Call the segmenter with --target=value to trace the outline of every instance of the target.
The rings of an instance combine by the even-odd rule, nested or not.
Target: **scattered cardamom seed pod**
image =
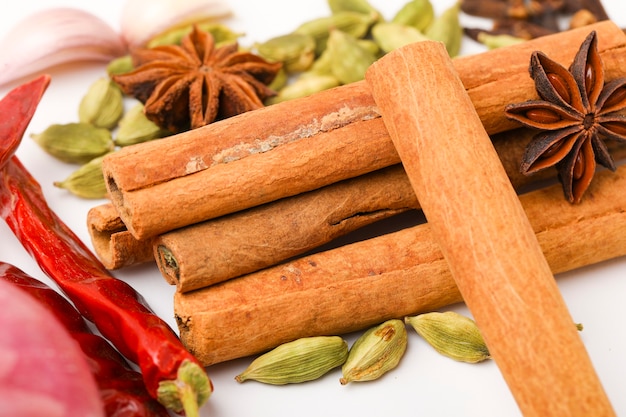
[[[331,370],[343,364],[348,356],[348,345],[340,336],[319,336],[298,339],[281,345],[270,351],[256,358],[245,371],[235,377],[236,382],[243,382],[247,380],[254,380],[264,383],[275,385],[280,385],[305,382],[317,379]]]
[[[80,101],[78,112],[79,121],[83,123],[89,123],[95,126],[110,129],[114,128],[124,113],[123,95],[117,84],[107,77],[103,77],[92,83],[87,92]]]
[[[333,14],[344,12],[356,12],[368,15],[370,15],[376,19],[374,20],[379,20],[383,15],[376,9],[366,0],[328,0],[327,2],[330,9]]]
[[[355,12],[345,11],[311,20],[303,23],[293,31],[297,33],[312,36],[316,42],[316,56],[320,56],[325,49],[331,30],[338,30],[349,34],[356,38],[361,38],[365,36],[375,21],[374,17],[366,14]]]
[[[367,51],[372,54],[375,58],[379,58],[382,54],[383,51],[381,49],[378,43],[371,39],[357,39],[357,44],[363,49]]]
[[[333,75],[338,79],[341,84],[347,84],[358,81],[363,80],[366,72],[370,65],[376,61],[377,56],[367,49],[360,45],[357,39],[348,33],[337,30],[332,30],[328,40],[328,48],[331,54],[332,63],[331,70]]]
[[[368,330],[355,341],[348,354],[348,358],[342,367],[342,377],[339,382],[343,385],[353,381],[370,381],[376,379],[396,367],[406,350],[408,337],[405,325],[401,320],[392,319]]]
[[[111,133],[108,129],[97,127],[87,123],[70,123],[66,124],[54,124],[49,126],[42,132],[38,134],[34,133],[30,135],[41,148],[49,154],[62,161],[70,163],[84,164],[97,157],[106,154],[114,149],[114,145]]]
[[[429,39],[417,29],[411,26],[390,22],[381,22],[373,26],[372,31],[372,36],[375,41],[384,52],[387,53],[408,44]]]
[[[332,75],[332,51],[329,51],[327,47],[322,53],[313,63],[311,67],[307,70],[307,74]]]
[[[506,34],[496,35],[490,34],[486,32],[480,32],[477,36],[478,42],[486,46],[490,50],[508,46],[524,42],[527,40]]]
[[[117,75],[132,71],[134,69],[134,65],[132,59],[132,55],[128,54],[114,59],[109,62],[106,68],[107,75],[110,76]]]
[[[405,4],[390,21],[394,23],[412,27],[422,32],[424,32],[431,24],[435,15],[433,6],[429,0],[412,0]]]
[[[315,59],[315,52],[316,44],[315,40],[312,36],[298,33],[291,33],[284,35],[276,36],[262,43],[258,43],[256,47],[258,54],[267,60],[275,62],[282,62],[287,72],[295,72],[306,71],[312,64]]]
[[[53,186],[64,189],[79,197],[87,199],[101,199],[106,197],[107,193],[104,176],[102,172],[102,164],[104,155],[94,159],[83,165],[69,175],[65,180],[53,182]]]
[[[339,80],[332,75],[328,75],[304,72],[298,78],[278,91],[277,95],[268,99],[266,104],[273,104],[306,96],[335,87],[340,85]]]
[[[438,352],[443,355],[456,360],[471,363],[475,363],[483,361],[490,358],[490,354],[485,342],[474,320],[451,311],[442,313],[437,312],[427,313],[411,317],[405,318],[405,322],[411,325],[417,332],[421,336]]]
[[[281,67],[274,78],[270,84],[268,84],[268,88],[276,92],[280,90],[286,86],[290,82],[290,77],[284,67]]]
[[[139,102],[129,109],[124,115],[120,121],[115,140],[115,144],[122,147],[164,137],[170,134],[167,130],[161,128],[146,117],[143,110],[145,106]]]
[[[213,36],[216,47],[236,42],[244,34],[235,32],[227,26],[216,22],[204,22],[202,23],[194,23],[201,31],[209,32]],[[192,31],[194,24],[190,24],[182,26],[176,27],[161,34],[153,38],[148,42],[147,47],[151,48],[164,45],[180,45],[183,38]]]
[[[450,57],[454,57],[458,55],[460,51],[463,35],[463,30],[459,18],[461,3],[461,1],[457,1],[454,5],[443,11],[441,15],[435,18],[431,24],[425,32],[425,35],[431,40],[443,42]]]

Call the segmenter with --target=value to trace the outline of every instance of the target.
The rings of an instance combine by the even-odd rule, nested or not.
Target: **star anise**
[[[281,67],[281,63],[271,63],[252,53],[239,51],[237,42],[216,48],[212,34],[194,27],[191,33],[183,38],[181,45],[169,45],[138,49],[131,53],[135,67],[133,71],[113,77],[125,93],[133,96],[143,103],[146,116],[156,124],[174,133],[203,126],[212,122],[262,107],[265,99],[276,94],[267,85],[272,82]]]
[[[606,139],[626,142],[626,117],[616,113],[626,107],[626,78],[615,79],[605,84],[604,68],[597,47],[596,32],[591,32],[581,46],[568,70],[539,51],[531,55],[530,74],[541,100],[534,100],[507,106],[505,111],[508,118],[518,121],[526,126],[541,130],[532,140],[526,149],[521,166],[522,173],[529,174],[555,165],[566,197],[572,203],[580,202],[595,173],[597,163],[612,170],[616,168],[605,143]]]

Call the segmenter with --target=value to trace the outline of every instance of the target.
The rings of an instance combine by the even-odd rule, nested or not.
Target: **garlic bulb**
[[[231,9],[224,0],[128,0],[122,12],[121,27],[122,36],[130,48],[145,46],[150,39],[168,30],[184,25],[210,20],[214,20],[225,17],[231,14]]]
[[[9,31],[0,43],[0,86],[21,78],[47,69],[56,65],[73,61],[108,61],[127,52],[126,47],[120,35],[104,21],[91,13],[79,9],[62,7],[47,9],[29,15]]]

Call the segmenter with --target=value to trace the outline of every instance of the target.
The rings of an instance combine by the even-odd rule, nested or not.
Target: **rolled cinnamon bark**
[[[277,104],[155,142],[133,146],[107,156],[102,164],[112,201],[128,229],[137,239],[145,239],[178,228],[310,190],[398,163],[399,159],[384,130],[380,129],[377,110],[364,83],[359,82],[330,90],[301,99]],[[591,30],[597,30],[600,50],[608,79],[623,74],[626,66],[626,35],[610,21],[594,25],[475,55],[455,59],[454,64],[487,131],[493,133],[513,128],[514,124],[504,118],[503,109],[506,104],[536,98],[534,86],[528,75],[528,62],[532,51],[541,50],[567,66],[575,54],[576,48]]]
[[[87,226],[88,230],[94,250],[105,267],[112,270],[147,262],[154,260],[152,247],[153,243],[151,239],[142,241],[137,240],[127,231],[126,227],[119,216],[114,206],[110,203],[106,203],[91,208],[88,212],[87,217]]]
[[[397,165],[386,169],[331,185],[306,193],[169,232],[152,239],[138,241],[128,232],[110,203],[92,208],[88,215],[88,228],[94,249],[107,268],[115,269],[155,260],[164,278],[182,292],[193,290],[277,264],[295,256],[303,254],[361,227],[394,215],[408,208],[419,209],[414,193],[402,168]],[[535,132],[524,127],[492,135],[492,141],[514,187],[523,190],[554,180],[557,171],[551,169],[529,176],[522,175],[519,170],[520,160],[524,149]],[[615,160],[626,158],[626,145],[615,143],[608,145]]]
[[[468,95],[442,43],[421,42],[394,51],[371,66],[365,75],[374,97],[433,233],[443,252],[458,288],[478,325],[490,351],[524,416],[615,416],[614,412],[554,279],[531,225]]]
[[[438,309],[462,300],[439,246],[435,243],[429,224],[420,225],[306,256],[225,282],[187,293],[174,293],[174,309],[182,340],[207,366],[265,351],[285,342],[308,336],[331,334],[342,334],[364,329],[390,319]],[[552,271],[556,274],[626,255],[626,194],[618,191],[626,188],[626,166],[621,166],[615,173],[604,171],[599,173],[587,192],[593,195],[574,207],[565,200],[559,184],[521,195],[520,199]]]
[[[204,287],[277,264],[285,260],[318,247],[357,229],[416,207],[417,202],[400,164],[374,172],[333,184],[323,188],[166,233],[157,237],[154,242],[154,256],[161,272],[168,283],[177,285],[177,291],[185,292]]]
[[[400,164],[374,172],[327,186],[323,188],[169,232],[154,238],[154,255],[159,269],[166,281],[177,286],[177,291],[185,292],[204,287],[271,266],[319,247],[360,228],[410,209],[420,209],[419,203]],[[536,132],[526,129],[518,129],[493,136],[493,143],[515,188],[522,188],[550,180],[555,181],[556,170],[544,170],[533,176],[525,176],[520,173],[519,166],[525,147]],[[626,145],[612,146],[612,154],[615,159],[626,157]]]

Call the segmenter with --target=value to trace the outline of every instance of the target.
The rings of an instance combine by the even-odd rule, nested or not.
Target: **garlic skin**
[[[126,47],[120,34],[100,18],[86,11],[74,8],[59,7],[47,9],[31,14],[16,24],[0,42],[0,86],[10,83],[20,78],[34,74],[60,64],[76,61],[108,61],[126,53]]]
[[[189,24],[210,20],[215,20],[226,17],[233,13],[225,0],[128,0],[122,10],[121,23],[121,30],[122,36],[130,49],[144,46],[154,37],[170,29]]]

